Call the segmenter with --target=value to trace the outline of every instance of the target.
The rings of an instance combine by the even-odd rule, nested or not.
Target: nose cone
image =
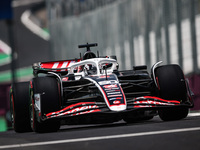
[[[111,111],[119,111],[117,112],[121,111],[126,110],[126,105],[124,104],[120,105],[116,105],[112,106],[109,107]]]

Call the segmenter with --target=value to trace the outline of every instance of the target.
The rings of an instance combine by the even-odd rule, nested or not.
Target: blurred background
[[[101,55],[116,55],[119,63],[119,70],[130,69],[136,65],[147,65],[149,71],[152,65],[161,60],[166,64],[179,64],[182,68],[189,81],[190,86],[195,95],[194,98],[195,107],[191,111],[200,111],[200,28],[200,0],[45,0],[1,0],[0,5],[0,131],[5,131],[11,128],[9,113],[9,88],[12,82],[25,81],[32,79],[32,70],[31,65],[35,62],[48,61],[78,58],[81,51],[78,47],[79,44],[92,43],[98,43],[98,47],[93,49],[94,52],[99,51]]]

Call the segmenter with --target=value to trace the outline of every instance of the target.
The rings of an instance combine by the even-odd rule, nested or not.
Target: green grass
[[[9,55],[2,53],[0,53],[0,59],[4,59],[10,57]]]
[[[25,77],[29,77],[32,76],[33,71],[32,67],[26,67],[28,68],[24,68],[16,70],[15,77],[18,79]],[[10,82],[12,80],[12,76],[11,71],[8,71],[4,72],[0,72],[0,83],[5,82]]]
[[[11,58],[11,56],[6,54],[0,53],[0,64],[4,64],[5,63],[10,62]]]
[[[2,117],[0,117],[0,132],[8,131],[7,130],[7,125],[6,120]]]
[[[25,68],[17,69],[15,75],[16,79],[20,79],[24,77],[31,77],[33,72],[32,67],[29,67]],[[0,72],[0,83],[6,82],[10,82],[12,81],[12,77],[11,70],[7,71]],[[9,63],[11,60],[11,56],[3,53],[0,53],[0,64],[2,64]]]
[[[49,32],[48,28],[43,28],[44,31],[49,34]]]

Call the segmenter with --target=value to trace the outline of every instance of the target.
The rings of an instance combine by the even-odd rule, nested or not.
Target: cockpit
[[[101,75],[110,74],[114,71],[112,70],[117,70],[117,61],[115,59],[105,58],[92,58],[94,59],[89,59],[78,62],[68,68],[68,74],[73,74],[79,76],[91,76],[89,75],[96,76]]]

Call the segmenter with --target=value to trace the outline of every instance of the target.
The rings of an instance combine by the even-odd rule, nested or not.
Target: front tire
[[[56,132],[60,127],[60,121],[58,120],[49,120],[43,121],[41,120],[39,115],[43,116],[42,115],[52,112],[57,111],[60,109],[60,89],[58,83],[56,79],[52,77],[35,77],[37,78],[33,78],[32,85],[32,96],[31,104],[32,102],[32,107],[30,107],[31,111],[32,125],[33,130],[36,132],[42,133],[43,132]],[[37,108],[36,110],[34,96],[35,94],[39,94],[40,96],[40,114],[39,114]]]
[[[186,86],[185,79],[182,69],[177,65],[164,65],[166,66],[161,66],[157,68],[156,67],[155,73],[158,87],[159,95],[162,98],[168,100],[177,100],[181,102],[186,102],[187,100],[187,90]],[[168,108],[157,111],[161,119],[165,121],[176,120],[182,119],[186,117],[187,117],[189,109],[186,107],[176,107],[172,108]]]
[[[13,125],[15,132],[20,132],[18,133],[26,132],[30,132],[32,131],[30,122],[29,105],[29,82],[21,82],[13,84],[10,90],[10,103],[11,117],[11,121]]]

